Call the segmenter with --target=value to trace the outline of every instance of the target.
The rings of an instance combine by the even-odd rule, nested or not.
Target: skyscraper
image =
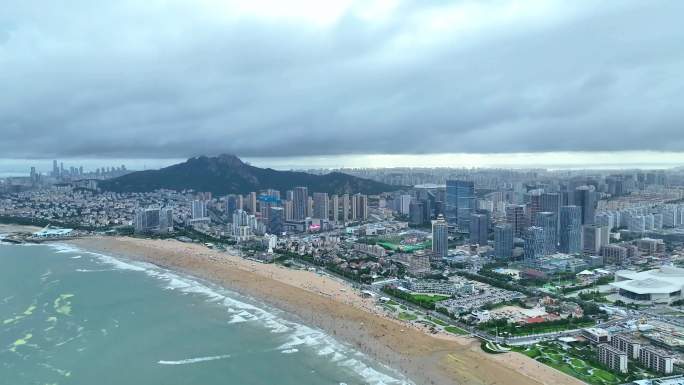
[[[502,259],[508,259],[512,257],[512,250],[514,245],[513,238],[513,228],[511,224],[506,223],[496,226],[494,229],[494,239],[495,257]]]
[[[524,229],[530,225],[525,214],[525,205],[510,205],[506,207],[506,214],[507,222],[511,224],[513,228],[514,236],[519,238],[523,236]]]
[[[471,216],[475,208],[475,202],[474,183],[471,181],[457,180],[447,180],[446,187],[446,206],[447,220],[451,225],[455,225],[458,231],[464,233],[469,232]]]
[[[608,227],[590,224],[582,226],[582,251],[589,254],[598,254],[602,246],[609,244],[609,232]]]
[[[293,219],[297,221],[304,220],[308,215],[308,191],[307,187],[295,187],[293,197]]]
[[[556,214],[557,222],[556,228],[557,232],[556,236],[558,240],[560,236],[560,217],[561,195],[558,193],[543,193],[541,197],[541,211],[547,212],[551,212]]]
[[[342,222],[347,222],[350,218],[350,201],[349,196],[348,194],[344,194],[343,196],[342,194]]]
[[[595,212],[598,200],[596,191],[595,191],[593,186],[581,186],[576,188],[575,193],[575,204],[581,207],[582,210],[581,217],[582,224],[593,224],[594,220]]]
[[[315,192],[313,195],[314,204],[313,211],[313,218],[322,219],[328,219],[329,215],[329,201],[327,193],[323,193]]]
[[[539,259],[544,255],[544,231],[541,227],[531,226],[526,229],[523,236],[524,238],[524,262],[528,265],[535,265]]]
[[[411,195],[405,194],[399,196],[399,206],[398,211],[403,215],[409,215],[410,211]]]
[[[412,201],[409,206],[409,223],[413,225],[420,225],[423,223],[424,215],[424,210],[422,202]]]
[[[268,224],[268,231],[272,234],[278,235],[282,234],[283,230],[284,214],[284,209],[281,207],[269,207]]]
[[[470,244],[477,244],[481,246],[486,246],[488,242],[489,215],[482,213],[472,214],[470,221]]]
[[[564,253],[571,254],[579,253],[581,250],[581,209],[578,205],[560,206],[560,251]]]
[[[352,196],[352,211],[354,220],[367,220],[368,216],[368,201],[367,196],[359,193]]]
[[[192,218],[193,220],[206,218],[208,216],[206,202],[202,200],[194,200],[192,201],[191,212]]]
[[[543,251],[544,255],[550,255],[555,253],[557,248],[557,223],[558,221],[555,213],[551,212],[543,212],[543,211],[536,214],[535,226],[543,228],[544,234],[544,247]]]
[[[334,194],[331,198],[330,202],[331,210],[331,218],[335,223],[339,222],[339,211],[340,207],[339,196]]]
[[[432,234],[433,238],[432,243],[432,249],[436,257],[443,258],[448,257],[448,227],[447,223],[441,215],[437,219],[432,221]]]

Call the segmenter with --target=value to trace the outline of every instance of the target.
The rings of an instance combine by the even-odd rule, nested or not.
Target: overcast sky
[[[0,158],[183,158],[199,154],[233,153],[248,158],[334,156],[357,154],[508,153],[645,150],[684,152],[684,2],[678,1],[369,1],[270,1],[172,0],[70,1],[4,0],[0,9]]]

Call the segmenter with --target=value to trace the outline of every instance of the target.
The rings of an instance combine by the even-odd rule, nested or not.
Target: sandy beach
[[[84,249],[121,257],[144,261],[211,281],[284,310],[300,321],[323,330],[383,363],[402,372],[417,384],[499,384],[503,385],[568,384],[583,384],[583,382],[517,353],[491,355],[481,351],[478,340],[445,334],[431,335],[408,323],[386,317],[376,306],[373,300],[363,299],[345,283],[335,278],[308,271],[290,269],[274,264],[263,264],[209,249],[201,245],[185,243],[174,240],[151,240],[123,237],[91,237],[69,241],[75,245]]]
[[[5,234],[17,232],[26,233],[30,233],[35,232],[41,230],[41,227],[31,226],[11,224],[0,224],[0,234]]]

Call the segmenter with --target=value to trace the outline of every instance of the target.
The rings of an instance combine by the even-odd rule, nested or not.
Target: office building
[[[425,217],[424,210],[424,206],[422,202],[414,202],[416,201],[410,203],[409,208],[409,223],[413,225],[422,225]]]
[[[488,214],[482,213],[472,214],[470,221],[470,244],[476,244],[482,246],[486,246],[488,243],[489,215]]]
[[[580,253],[582,248],[581,217],[581,208],[578,206],[571,205],[569,206],[561,206],[560,211],[560,236],[559,249],[562,253],[571,254]]]
[[[512,257],[512,250],[514,245],[513,236],[513,228],[511,224],[506,223],[499,225],[494,228],[494,247],[495,257],[501,259],[508,259]]]
[[[584,253],[596,255],[600,253],[601,247],[609,244],[609,231],[607,227],[591,224],[582,226],[582,250]]]
[[[594,224],[595,212],[597,206],[598,200],[597,192],[595,191],[593,186],[581,186],[576,188],[574,196],[576,205],[581,207],[581,220],[583,225],[588,224]]]
[[[446,185],[446,210],[448,223],[456,227],[457,231],[464,233],[468,233],[470,228],[470,219],[476,207],[476,203],[474,189],[474,184],[472,181],[456,180],[447,180]]]
[[[437,219],[432,221],[432,234],[433,238],[432,243],[432,250],[436,257],[439,257],[440,259],[448,257],[448,226],[446,221],[441,215]]]
[[[535,226],[542,228],[544,233],[544,247],[543,251],[544,255],[550,255],[555,253],[557,249],[557,218],[555,213],[551,212],[545,212],[537,212],[535,220]]]
[[[507,222],[511,224],[513,228],[514,236],[520,238],[522,237],[525,229],[529,226],[529,222],[525,214],[525,205],[510,205],[506,207],[506,216]]]
[[[284,226],[284,218],[285,216],[283,207],[269,207],[268,222],[268,232],[272,234],[279,235],[283,233]]]
[[[524,241],[524,263],[530,266],[536,265],[539,259],[544,256],[544,231],[542,227],[532,226],[526,229],[523,235]]]

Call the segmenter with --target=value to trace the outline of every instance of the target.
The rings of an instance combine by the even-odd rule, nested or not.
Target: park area
[[[593,385],[616,385],[647,377],[647,373],[637,368],[630,367],[630,373],[637,373],[630,375],[611,372],[601,366],[596,360],[596,354],[595,350],[591,348],[589,344],[583,343],[562,344],[557,342],[546,342],[524,347],[513,347],[512,349],[565,373]]]

